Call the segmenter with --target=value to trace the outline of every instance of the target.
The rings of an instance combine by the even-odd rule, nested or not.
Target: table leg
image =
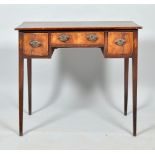
[[[137,70],[138,66],[138,32],[134,32],[134,51],[132,59],[132,68],[133,74],[132,72],[133,76],[132,74],[133,78],[133,136],[136,136],[137,124],[137,72],[138,68]]]
[[[135,58],[132,58],[133,74],[133,135],[136,136],[136,130],[137,122],[136,124],[137,118],[137,57],[133,57]]]
[[[32,97],[31,99],[32,93],[32,87],[31,89],[32,81],[32,67],[31,58],[27,58],[27,65],[28,79],[28,112],[30,116],[32,113]]]
[[[22,136],[23,134],[23,87],[24,73],[24,58],[21,56],[19,56],[19,135]]]
[[[127,115],[127,111],[128,99],[128,79],[129,65],[129,58],[124,58],[124,115]]]

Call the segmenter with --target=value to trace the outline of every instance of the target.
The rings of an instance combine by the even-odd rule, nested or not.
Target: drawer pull
[[[124,39],[117,39],[115,42],[115,44],[119,46],[123,46],[126,42],[126,40]]]
[[[32,40],[29,42],[30,46],[32,46],[34,48],[40,47],[41,45],[42,44],[38,41],[36,40]]]
[[[66,34],[62,34],[60,35],[59,35],[58,39],[63,42],[65,42],[69,40],[70,38],[70,36]]]
[[[96,41],[98,38],[96,34],[89,34],[85,37],[87,37],[87,40],[92,41]]]

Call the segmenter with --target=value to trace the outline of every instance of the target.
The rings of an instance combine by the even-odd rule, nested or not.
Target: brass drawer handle
[[[88,34],[86,37],[88,41],[96,41],[98,38],[96,34]]]
[[[41,46],[41,43],[39,41],[35,40],[31,40],[29,43],[31,47],[36,48]]]
[[[66,34],[62,34],[60,35],[59,35],[58,39],[63,42],[65,42],[69,40],[70,38],[70,36]]]
[[[123,46],[126,42],[126,40],[124,39],[117,39],[115,42],[115,44],[119,46]]]

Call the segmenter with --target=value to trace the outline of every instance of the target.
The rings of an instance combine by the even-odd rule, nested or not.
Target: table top
[[[114,30],[125,29],[139,29],[143,28],[139,25],[138,25],[132,21],[58,21],[60,22],[56,21],[58,22],[23,22],[22,24],[15,28],[15,30],[49,30],[101,30],[110,29]]]

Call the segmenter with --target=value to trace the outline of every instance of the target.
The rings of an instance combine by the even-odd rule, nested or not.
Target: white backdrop
[[[0,5],[0,97],[0,136],[4,138],[0,143],[1,148],[51,148],[69,149],[92,148],[96,149],[117,148],[155,148],[155,123],[154,104],[155,100],[154,95],[155,74],[154,69],[155,63],[154,59],[155,55],[155,22],[154,18],[155,12],[155,5],[38,5]],[[138,106],[139,110],[138,121],[138,132],[139,137],[134,142],[132,136],[132,125],[131,86],[129,97],[129,116],[125,117],[123,115],[123,59],[104,59],[99,49],[59,49],[55,51],[51,59],[37,59],[33,60],[33,110],[34,114],[31,117],[27,116],[27,87],[25,87],[25,98],[24,128],[25,135],[21,141],[18,136],[18,32],[13,29],[24,21],[95,21],[98,20],[113,20],[111,21],[128,20],[134,21],[144,27],[139,32],[139,73]],[[139,143],[149,138],[151,143]],[[113,141],[113,137],[120,140],[117,144]],[[12,140],[6,136],[8,135],[12,136]],[[32,143],[26,143],[30,138]],[[25,73],[25,86],[27,81]],[[131,80],[131,69],[130,71],[130,82]]]

